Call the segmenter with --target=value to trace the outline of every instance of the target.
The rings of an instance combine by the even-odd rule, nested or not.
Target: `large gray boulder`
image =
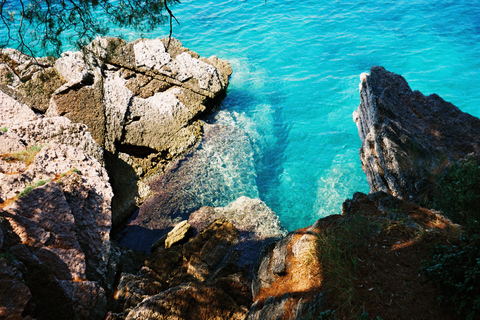
[[[372,67],[369,74],[361,74],[360,94],[361,102],[354,116],[362,143],[360,154],[363,169],[366,173],[371,192],[383,191],[404,199],[419,203],[431,190],[434,179],[447,165],[471,154],[480,155],[480,120],[464,112],[435,94],[425,96],[418,91],[412,91],[404,78],[381,67]]]
[[[33,58],[11,49],[2,50],[0,62],[0,91],[26,105],[36,112],[52,117],[65,116],[74,123],[83,123],[87,126],[93,138],[106,152],[105,158],[115,195],[112,203],[114,225],[124,221],[151,192],[143,180],[160,171],[173,159],[183,154],[199,140],[204,122],[199,119],[203,114],[210,111],[218,99],[222,98],[228,85],[228,78],[232,71],[229,63],[214,56],[207,59],[183,47],[180,41],[173,39],[167,49],[167,39],[141,39],[129,44],[119,38],[98,38],[80,51],[63,53],[59,59]]]

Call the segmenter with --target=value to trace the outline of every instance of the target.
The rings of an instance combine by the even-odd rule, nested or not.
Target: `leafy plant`
[[[333,320],[335,315],[335,310],[324,310],[326,311],[322,311],[318,316],[313,315],[313,313],[312,312],[308,312],[306,315],[302,316],[300,320]]]
[[[427,261],[421,269],[422,273],[430,280],[435,282],[439,286],[440,292],[438,299],[439,304],[451,304],[458,314],[468,320],[480,318],[480,237],[477,235],[471,235],[461,239],[457,245],[437,245],[432,251],[431,256],[431,260]]]
[[[40,186],[44,185],[52,180],[40,180],[34,184],[26,187],[18,196],[18,198],[20,198],[26,195],[32,191],[34,189]]]
[[[27,165],[33,162],[33,160],[36,155],[43,147],[44,146],[39,146],[35,144],[28,149],[27,150],[16,153],[10,154],[5,154],[1,155],[2,159],[5,161],[10,162],[21,161],[26,163]]]
[[[473,159],[468,161],[462,161],[455,164],[446,170],[441,176],[437,184],[437,189],[440,195],[433,200],[433,208],[440,210],[454,222],[458,223],[466,227],[467,231],[475,232],[479,230],[480,216],[480,167],[478,162]]]
[[[358,317],[356,317],[360,320],[369,320],[368,316],[370,315],[366,312],[364,312]],[[382,318],[378,316],[377,315],[376,320],[382,320]]]
[[[15,255],[12,253],[8,251],[5,251],[0,253],[0,258],[6,259],[7,261],[11,263],[12,262],[15,260]]]
[[[1,131],[5,133],[8,131],[8,127],[1,127],[0,130]]]

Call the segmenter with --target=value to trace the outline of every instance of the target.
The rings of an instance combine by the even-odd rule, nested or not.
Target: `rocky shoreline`
[[[362,73],[360,88],[361,103],[354,115],[362,143],[359,155],[371,189],[369,195],[357,193],[343,204],[342,214],[320,219],[312,226],[287,233],[274,212],[259,200],[253,173],[232,182],[251,192],[238,198],[234,189],[221,189],[221,158],[239,159],[232,172],[251,172],[253,151],[243,133],[228,125],[205,123],[202,119],[214,110],[225,94],[232,69],[228,62],[214,56],[207,59],[185,48],[175,39],[167,49],[165,39],[140,39],[131,43],[115,38],[98,38],[81,51],[64,53],[59,59],[32,58],[12,49],[3,49],[0,59],[0,319],[311,319],[336,306],[340,298],[332,297],[325,263],[318,252],[319,238],[342,226],[366,220],[374,232],[367,237],[368,246],[381,260],[392,252],[408,258],[413,252],[403,249],[409,246],[422,248],[427,240],[458,235],[461,229],[434,210],[428,209],[428,201],[436,195],[435,180],[442,171],[461,159],[479,157],[480,120],[462,112],[436,95],[426,96],[410,89],[405,78],[374,66],[368,75]],[[218,194],[226,206],[206,206],[201,192]],[[443,311],[432,302],[431,320],[441,317]],[[369,276],[359,279],[358,288],[370,289]],[[360,270],[370,270],[369,257],[362,257]],[[403,274],[419,274],[413,264]],[[383,314],[399,312],[408,305],[401,305]],[[411,296],[424,293],[412,289]],[[418,290],[434,290],[419,285]]]

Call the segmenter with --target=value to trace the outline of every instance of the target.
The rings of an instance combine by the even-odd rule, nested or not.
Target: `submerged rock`
[[[404,199],[419,203],[431,192],[433,179],[448,165],[471,154],[480,155],[480,120],[464,112],[435,94],[426,97],[418,91],[412,91],[403,77],[388,71],[381,67],[372,67],[369,74],[362,74],[360,88],[361,102],[354,116],[362,143],[360,154],[363,169],[366,173],[371,192],[383,191]]]
[[[233,126],[213,124],[205,124],[202,140],[193,150],[167,167],[164,173],[151,180],[149,185],[153,193],[151,197],[144,202],[135,216],[128,222],[122,244],[140,250],[147,250],[160,237],[165,234],[178,222],[188,219],[191,213],[204,206],[224,206],[234,201],[241,196],[247,196],[251,198],[258,198],[258,192],[256,184],[256,174],[251,144],[245,132],[238,128]],[[260,219],[255,219],[253,213],[249,218],[254,223],[264,222]],[[267,212],[262,207],[262,211]],[[265,220],[271,222],[274,220]]]

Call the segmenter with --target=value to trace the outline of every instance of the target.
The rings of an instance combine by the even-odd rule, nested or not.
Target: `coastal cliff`
[[[112,202],[114,226],[124,222],[149,195],[151,191],[144,181],[157,172],[161,172],[168,163],[184,153],[200,139],[203,125],[202,115],[212,111],[215,105],[223,96],[228,85],[228,78],[232,71],[229,63],[214,56],[207,59],[183,47],[180,41],[174,39],[166,49],[167,40],[156,39],[152,40],[142,39],[129,43],[117,38],[98,38],[80,51],[63,53],[60,58],[33,58],[12,49],[3,49],[1,54],[0,85],[4,93],[26,105],[36,112],[49,117],[65,117],[76,123],[82,123],[86,125],[93,138],[104,151],[103,160],[108,171],[114,194]]]
[[[1,51],[0,78],[0,318],[19,319],[323,319],[352,318],[366,311],[384,319],[436,319],[453,316],[452,311],[436,306],[437,288],[420,274],[421,261],[428,258],[428,246],[433,243],[445,243],[459,237],[463,229],[426,205],[437,194],[436,179],[459,160],[479,157],[480,120],[468,115],[436,95],[426,96],[411,90],[404,78],[377,66],[361,76],[360,93],[361,103],[354,115],[362,142],[360,156],[370,187],[370,195],[357,193],[343,203],[342,214],[319,219],[313,226],[287,233],[274,212],[258,197],[252,160],[253,149],[243,131],[224,123],[205,123],[202,119],[225,94],[231,69],[229,63],[214,57],[205,60],[174,39],[169,49],[164,39],[138,40],[130,44],[116,38],[99,38],[81,51],[64,53],[60,59],[32,58],[10,49]],[[250,173],[231,183],[231,190],[220,186],[224,170]],[[203,194],[223,195],[218,202],[230,204],[205,206]],[[111,238],[113,227],[118,227],[139,208],[115,239]],[[235,184],[251,191],[247,196],[237,197]],[[238,159],[230,168],[224,158]],[[139,251],[116,246],[116,241]]]
[[[360,93],[361,102],[354,116],[362,143],[360,151],[360,159],[370,187],[370,192],[383,191],[403,199],[423,204],[433,191],[435,180],[444,168],[461,159],[471,156],[475,157],[480,154],[480,120],[464,112],[435,94],[426,97],[418,91],[412,91],[404,78],[381,67],[373,67],[368,74],[361,74]]]

